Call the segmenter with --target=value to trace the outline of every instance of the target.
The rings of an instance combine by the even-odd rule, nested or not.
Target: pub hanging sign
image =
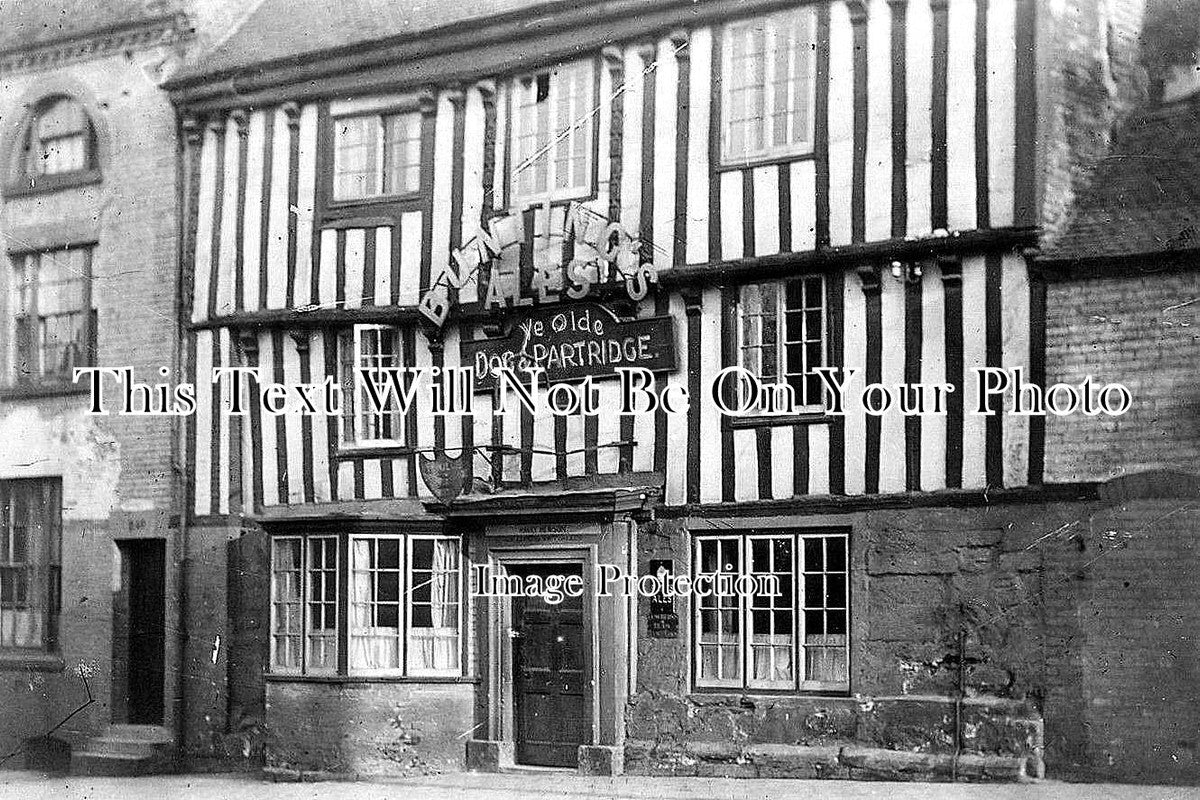
[[[465,341],[461,345],[462,365],[473,368],[477,390],[494,388],[501,368],[519,372],[532,367],[543,368],[548,383],[617,375],[617,368],[638,367],[654,372],[673,371],[676,366],[675,336],[672,316],[660,316],[622,320],[606,307],[596,303],[583,303],[567,306],[534,308],[515,324],[506,336]]]

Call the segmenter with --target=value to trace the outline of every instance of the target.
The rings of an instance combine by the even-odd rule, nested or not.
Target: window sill
[[[521,213],[525,211],[542,207],[549,203],[552,207],[569,206],[573,203],[587,203],[597,199],[598,195],[594,189],[590,187],[586,189],[581,188],[571,192],[565,192],[560,195],[533,197],[522,197],[510,194],[508,200],[508,213]]]
[[[264,673],[264,679],[269,683],[300,683],[323,684],[371,684],[384,683],[407,684],[445,684],[450,685],[479,683],[479,679],[474,677],[450,676],[429,676],[331,675],[300,675],[273,673]]]
[[[350,227],[374,227],[395,225],[398,221],[397,211],[418,209],[423,204],[424,196],[421,191],[407,194],[381,196],[349,200],[334,200],[330,198],[320,214],[318,229],[332,229]]]
[[[102,179],[100,171],[95,169],[60,174],[39,176],[31,181],[23,181],[10,183],[3,188],[4,196],[8,199],[49,193],[74,188],[99,184]]]
[[[838,690],[830,689],[756,689],[738,690],[727,687],[693,687],[690,697],[708,701],[719,699],[725,701],[736,703],[758,697],[777,699],[781,697],[793,697],[809,699],[847,699],[853,696],[849,689]]]
[[[738,171],[760,167],[801,162],[816,159],[816,154],[814,150],[804,150],[796,152],[781,154],[767,154],[745,158],[741,160],[723,159],[713,168],[716,173]]]
[[[86,383],[79,384],[73,383],[46,382],[42,383],[19,384],[0,387],[0,400],[14,400],[90,394],[90,386]]]
[[[0,651],[0,671],[64,672],[65,668],[65,661],[59,654],[32,651],[28,652],[12,651]]]
[[[339,448],[335,454],[335,460],[352,460],[362,458],[391,458],[411,455],[416,451],[412,445],[402,444],[396,445],[388,445],[353,447],[343,446]]]
[[[830,423],[834,417],[824,412],[815,411],[795,414],[739,417],[723,416],[723,423],[725,427],[735,430],[739,429],[782,426],[798,426],[824,424]]]

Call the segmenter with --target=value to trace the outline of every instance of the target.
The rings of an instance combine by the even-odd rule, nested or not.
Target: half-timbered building
[[[978,368],[1018,370],[1033,385],[1046,381],[1046,287],[1027,250],[1059,225],[1079,171],[1064,141],[1101,138],[1129,98],[1135,4],[1108,2],[1061,9],[1024,0],[890,0],[529,3],[512,0],[473,7],[345,4],[335,25],[299,4],[265,0],[233,36],[171,82],[182,125],[184,356],[198,391],[186,438],[191,595],[211,600],[212,616],[192,621],[188,662],[200,701],[188,702],[190,750],[214,755],[264,745],[267,765],[280,770],[374,772],[537,764],[657,774],[1038,776],[1055,759],[1058,663],[1039,623],[1060,588],[1045,539],[1098,498],[1094,482],[1047,483],[1044,418],[979,412]],[[600,414],[529,414],[481,380],[470,416],[436,416],[424,392],[409,411],[375,406],[355,375],[517,362],[527,355],[564,380],[592,377]],[[831,413],[820,367],[855,371],[850,385],[949,384],[945,414]],[[637,574],[779,576],[781,593],[646,598],[599,590],[599,565]],[[234,395],[207,377],[220,367],[254,367],[263,384],[344,385],[340,415],[318,414],[292,396],[231,413]],[[730,365],[792,390],[790,414],[722,415],[708,387]],[[559,603],[478,596],[484,566],[522,576],[579,574],[588,591]],[[663,387],[688,390],[690,410],[620,415],[615,366],[645,363]],[[1085,90],[1061,76],[1099,76]]]

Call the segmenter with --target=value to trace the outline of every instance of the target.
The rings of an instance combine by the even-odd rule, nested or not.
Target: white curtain
[[[414,626],[410,631],[410,667],[415,670],[457,670],[459,665],[458,615],[458,546],[455,541],[434,540],[430,579],[431,627],[418,628]]]
[[[352,541],[350,631],[350,667],[364,669],[384,669],[399,667],[399,629],[395,627],[374,627],[373,581],[375,573],[371,572],[372,562],[372,540],[356,539]]]

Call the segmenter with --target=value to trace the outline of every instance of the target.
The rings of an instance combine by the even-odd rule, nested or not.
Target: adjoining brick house
[[[94,701],[54,733],[79,751],[112,722],[173,727],[180,693],[178,572],[170,567],[179,559],[178,476],[172,458],[177,432],[167,418],[89,415],[88,382],[73,383],[73,370],[82,367],[133,367],[146,383],[161,381],[160,366],[174,376],[177,367],[175,121],[169,99],[156,85],[179,55],[178,42],[188,31],[173,11],[136,2],[110,2],[51,9],[5,5],[0,43],[0,215],[5,258],[0,259],[0,665],[0,749],[8,756],[50,731],[90,698]],[[22,766],[17,756],[4,766]]]
[[[104,756],[119,752],[115,762],[149,761],[171,752],[180,718],[183,612],[178,419],[120,414],[120,387],[109,378],[109,415],[89,415],[88,381],[73,382],[77,367],[130,368],[144,385],[179,381],[176,116],[159,84],[181,61],[186,48],[205,40],[214,31],[183,15],[183,3],[128,0],[89,2],[6,3],[0,11],[0,413],[0,708],[0,767],[60,766],[73,750],[77,769],[105,769]]]
[[[263,1],[234,35],[168,83],[182,120],[184,360],[197,385],[199,410],[186,430],[188,593],[206,613],[189,617],[186,749],[193,758],[258,757],[275,770],[380,773],[540,764],[647,774],[1020,777],[1058,771],[1148,780],[1194,779],[1195,731],[1167,739],[1141,721],[1163,711],[1150,665],[1120,686],[1142,704],[1115,705],[1114,728],[1083,728],[1108,698],[1095,692],[1093,657],[1107,644],[1081,636],[1081,617],[1110,589],[1090,559],[1129,523],[1114,494],[1139,484],[1060,470],[1093,429],[1063,434],[1036,417],[975,416],[974,366],[1021,367],[1030,381],[1078,380],[1073,327],[1057,329],[1059,290],[1030,259],[1045,232],[1061,230],[1088,161],[1083,140],[1103,151],[1114,119],[1141,97],[1135,53],[1141,3],[1041,4],[1031,0],[818,2],[501,2],[478,6]],[[493,416],[494,392],[481,387],[473,418],[434,418],[424,394],[411,412],[371,411],[351,378],[341,418],[303,413],[293,397],[285,413],[228,414],[233,399],[206,381],[212,367],[258,367],[261,381],[309,384],[402,366],[449,367],[511,357],[537,326],[582,332],[577,343],[545,336],[560,377],[594,376],[604,414],[553,418],[513,410]],[[691,411],[620,416],[610,366],[564,364],[564,344],[608,352],[600,329],[645,336],[660,383],[690,389]],[[867,382],[949,382],[957,388],[945,417],[828,416],[813,368],[854,367]],[[780,598],[629,599],[592,592],[593,567],[603,562],[637,574],[780,575],[788,587]],[[723,419],[703,389],[728,364],[789,383],[806,406],[790,418]],[[553,604],[471,597],[472,566],[583,576],[587,599]],[[1156,584],[1145,573],[1103,612],[1131,628],[1152,628]],[[1170,518],[1138,517],[1139,530],[1168,530],[1186,511]],[[1179,658],[1170,685],[1195,677],[1194,661]],[[1116,728],[1137,719],[1138,747]],[[1149,632],[1145,652],[1167,657]]]

